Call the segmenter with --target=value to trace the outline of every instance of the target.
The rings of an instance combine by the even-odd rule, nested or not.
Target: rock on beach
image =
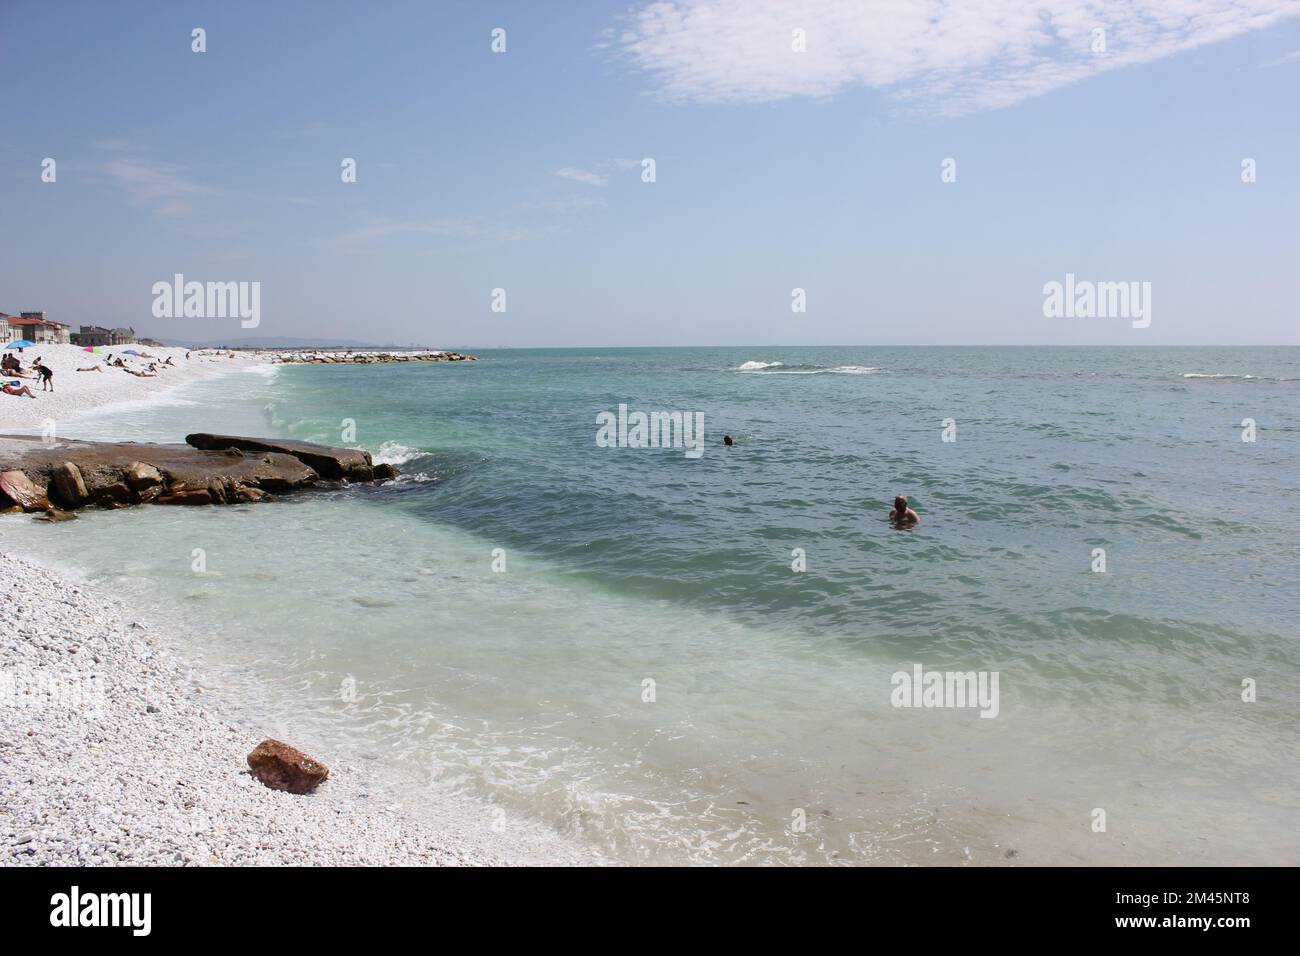
[[[327,766],[293,747],[280,741],[268,738],[262,741],[246,758],[252,774],[267,787],[296,794],[305,794],[311,792],[329,776],[329,770]]]

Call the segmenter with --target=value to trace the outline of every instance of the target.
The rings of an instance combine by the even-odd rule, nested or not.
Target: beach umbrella
[[[139,351],[127,349],[121,353],[125,355],[139,356]]]
[[[34,347],[36,343],[28,340],[20,340],[8,343],[4,349],[19,348]]]
[[[89,347],[83,347],[83,351],[84,350],[91,353],[100,353],[104,351],[104,347],[100,346],[93,346]]]

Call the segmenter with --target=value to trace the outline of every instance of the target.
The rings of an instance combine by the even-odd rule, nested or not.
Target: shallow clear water
[[[182,635],[283,733],[362,758],[413,790],[435,778],[588,838],[620,858],[672,862],[999,862],[1013,848],[1018,862],[1300,862],[1297,821],[1300,581],[1300,349],[744,349],[488,351],[480,363],[278,368],[196,383],[155,404],[112,409],[64,429],[75,436],[179,441],[190,430],[273,433],[340,445],[351,420],[356,442],[403,469],[397,483],[316,493],[261,507],[100,512],[63,525],[0,521],[2,544],[72,566],[180,623]],[[891,707],[891,675],[916,663],[935,670],[1000,672],[999,713]],[[697,460],[676,449],[597,448],[597,415],[623,403],[633,410],[703,412],[708,445]],[[915,531],[896,531],[884,520],[895,492],[906,492],[924,520]],[[1258,702],[1241,701],[1242,678],[1258,682]],[[1241,442],[1243,417],[1257,421],[1258,441]],[[1105,548],[1107,573],[1092,573],[1093,548]],[[1093,809],[1106,809],[1107,832],[1092,832]],[[945,419],[955,419],[957,441],[941,441]],[[194,548],[204,549],[207,572],[193,571]]]

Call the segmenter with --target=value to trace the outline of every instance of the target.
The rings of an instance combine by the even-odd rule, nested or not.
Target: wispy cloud
[[[134,154],[114,156],[96,167],[97,171],[106,175],[139,202],[153,205],[156,213],[163,216],[176,216],[189,211],[190,201],[197,197],[209,194],[211,190],[192,181],[185,167]],[[115,147],[105,146],[109,150]]]
[[[565,167],[554,171],[556,176],[587,185],[598,186],[607,186],[609,177],[600,173],[573,167]]]
[[[656,79],[658,95],[669,102],[764,102],[796,97],[827,97],[855,87],[880,88],[927,111],[950,115],[1008,106],[1113,69],[1149,62],[1266,27],[1300,13],[1296,0],[1045,0],[1031,4],[1019,0],[698,0],[654,0],[633,10],[620,30],[607,31],[604,44]],[[1105,52],[1094,52],[1094,29],[1105,29]],[[795,52],[794,30],[804,30],[805,51]]]
[[[567,216],[574,215],[592,210],[608,208],[608,204],[602,196],[592,194],[563,196],[558,198],[533,202],[526,204],[526,208],[542,210],[546,212]]]
[[[480,220],[449,217],[430,220],[380,223],[360,228],[347,233],[343,238],[345,242],[359,243],[379,241],[403,235],[424,235],[453,238],[478,239],[500,242],[521,241],[536,238],[543,234],[542,230],[514,224],[488,222]]]
[[[1283,64],[1300,60],[1300,49],[1286,54],[1274,60],[1261,64],[1259,68],[1270,68],[1279,66]]]

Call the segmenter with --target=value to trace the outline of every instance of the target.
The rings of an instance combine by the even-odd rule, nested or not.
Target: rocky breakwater
[[[57,521],[84,507],[118,508],[147,503],[187,505],[232,504],[261,501],[269,495],[299,490],[327,481],[374,482],[396,477],[397,471],[389,464],[374,465],[368,452],[294,441],[197,434],[187,436],[187,444],[110,443],[44,439],[31,436],[0,436],[0,512],[43,512],[39,517]]]
[[[279,354],[274,358],[278,363],[299,364],[383,364],[388,363],[462,361],[478,361],[478,356],[455,352],[439,351],[422,353],[410,352],[372,352],[350,353],[318,352]]]

